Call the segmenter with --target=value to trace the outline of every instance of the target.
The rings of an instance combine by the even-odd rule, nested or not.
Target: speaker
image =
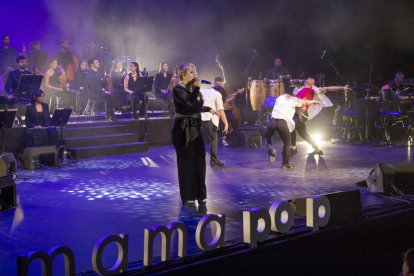
[[[254,147],[263,145],[262,144],[262,137],[260,133],[257,129],[240,129],[240,130],[232,135],[230,139],[230,142],[232,146],[242,146],[240,147],[249,146],[254,146]]]
[[[17,170],[16,161],[12,153],[6,153],[0,156],[0,177],[11,175],[16,173]]]
[[[21,168],[33,170],[37,168],[39,163],[45,165],[52,167],[58,167],[58,154],[57,150],[55,146],[46,146],[42,147],[30,147],[24,149],[21,155]]]
[[[4,176],[4,177],[0,177],[0,210],[2,210],[7,209],[12,207],[16,207],[16,186],[11,176]]]
[[[403,192],[408,194],[410,193],[414,193],[414,163],[399,163],[393,164],[381,163],[377,163],[371,170],[366,180],[368,188],[371,192],[378,193],[390,194],[394,190],[393,187],[394,186]]]

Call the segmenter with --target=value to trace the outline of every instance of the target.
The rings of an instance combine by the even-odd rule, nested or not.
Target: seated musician
[[[125,77],[124,82],[124,89],[126,93],[128,93],[127,97],[132,103],[132,118],[137,119],[145,114],[145,107],[144,102],[145,98],[144,91],[142,91],[138,84],[138,78],[142,76],[142,75],[139,69],[139,64],[136,62],[131,62],[129,67],[130,73]],[[136,112],[139,111],[139,114]]]
[[[404,73],[401,71],[396,71],[394,79],[382,86],[379,97],[379,105],[380,111],[383,116],[382,120],[382,124],[384,129],[384,139],[387,145],[391,143],[391,128],[395,118],[393,115],[398,115],[401,110],[399,95],[401,95],[403,90],[403,84],[405,77]]]
[[[49,128],[50,118],[49,108],[47,104],[42,102],[45,97],[45,93],[41,89],[35,90],[32,95],[32,103],[26,107],[25,121],[26,127],[27,143],[26,143],[28,147],[34,147],[52,145],[57,145],[58,137],[57,132],[55,128]]]
[[[99,70],[100,66],[100,61],[96,58],[89,58],[88,62],[90,69],[87,74],[86,83],[87,83],[88,99],[90,103],[92,109],[94,109],[97,101],[104,101],[106,106],[106,119],[110,121],[114,121],[114,111],[112,95],[107,91],[105,91],[105,80],[103,74],[101,74]]]
[[[288,90],[290,86],[289,81],[291,78],[290,70],[282,66],[282,62],[281,58],[277,57],[276,57],[274,61],[274,67],[269,70],[268,71],[265,76],[265,79],[272,80],[282,80],[283,82],[285,92],[289,94],[293,94],[290,90]]]
[[[49,61],[49,69],[45,72],[41,87],[41,89],[47,92],[48,96],[44,101],[49,103],[53,111],[60,107],[62,103],[67,101],[66,97],[64,92],[66,88],[65,84],[66,80],[65,72],[58,64],[57,59],[53,59]]]
[[[24,56],[20,56],[16,58],[16,62],[18,66],[18,68],[10,73],[6,81],[5,87],[5,91],[8,96],[9,102],[12,106],[15,102],[15,96],[17,92],[18,86],[20,80],[20,76],[23,74],[31,74],[31,72],[27,70],[27,61],[25,57]]]
[[[174,110],[172,98],[172,91],[168,91],[168,89],[172,80],[173,76],[172,74],[168,72],[169,67],[167,62],[163,62],[160,64],[160,68],[159,73],[155,74],[154,85],[157,99],[158,99],[167,105],[171,118],[174,114]]]

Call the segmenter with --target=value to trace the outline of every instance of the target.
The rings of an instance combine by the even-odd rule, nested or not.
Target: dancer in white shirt
[[[304,107],[311,104],[318,104],[318,101],[302,99],[297,98],[287,94],[285,94],[278,97],[276,101],[272,112],[271,119],[264,135],[264,136],[267,141],[267,146],[269,157],[269,162],[274,162],[275,160],[276,151],[273,147],[271,138],[276,130],[284,143],[282,156],[283,154],[282,168],[289,169],[294,168],[290,163],[291,132],[295,130],[295,123],[293,117],[297,108],[302,108],[298,110],[300,111]]]
[[[226,116],[224,110],[224,106],[222,96],[219,92],[212,88],[200,90],[204,100],[204,107],[208,107],[215,111],[215,113],[209,112],[202,112],[201,115],[202,123],[202,127],[206,132],[209,138],[210,142],[210,163],[211,167],[223,167],[224,165],[218,158],[218,137],[217,132],[219,124],[220,119],[223,121],[224,127],[223,133],[227,133],[228,129],[228,124]]]

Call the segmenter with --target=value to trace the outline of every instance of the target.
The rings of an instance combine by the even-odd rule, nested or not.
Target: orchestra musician
[[[115,109],[120,111],[127,103],[127,96],[125,91],[124,90],[124,76],[125,72],[123,68],[123,64],[122,61],[114,61],[109,75],[111,79],[112,88],[112,92],[114,103]]]
[[[282,66],[282,60],[279,56],[274,59],[274,67],[269,70],[268,71],[265,76],[265,79],[270,80],[277,80],[282,81],[284,91],[289,94],[292,94],[290,90],[289,91],[290,85],[289,81],[291,78],[291,74],[288,68]]]
[[[53,112],[55,110],[59,108],[59,104],[65,104],[68,102],[68,98],[65,92],[67,88],[66,82],[66,78],[64,70],[58,64],[57,59],[52,59],[49,63],[49,69],[45,72],[44,77],[42,81],[41,89],[48,93],[48,97],[44,100],[49,103]],[[52,103],[54,99],[56,103]]]
[[[32,103],[26,107],[25,117],[26,131],[27,142],[26,143],[28,147],[35,147],[51,145],[57,145],[58,139],[58,134],[55,128],[50,128],[49,125],[50,121],[50,117],[49,108],[47,104],[43,102],[45,94],[40,88],[32,93]]]
[[[88,64],[86,60],[83,60],[79,62],[78,69],[76,73],[75,78],[73,85],[73,88],[77,96],[77,113],[81,113],[79,111],[86,106],[87,101],[88,97],[86,89],[87,85]]]
[[[399,96],[402,96],[404,90],[403,83],[404,85],[405,75],[403,71],[397,71],[394,76],[394,79],[388,82],[381,87],[379,98],[379,107],[381,111],[385,116],[381,119],[384,127],[384,137],[386,144],[391,144],[391,128],[394,121],[393,116],[389,116],[396,112],[400,112],[401,108]]]
[[[42,74],[42,72],[44,72],[48,69],[49,53],[41,49],[41,46],[40,41],[33,41],[31,45],[31,49],[28,55],[28,67],[33,69],[34,74]]]
[[[9,105],[13,106],[16,102],[16,95],[20,79],[21,74],[33,74],[28,70],[27,69],[27,61],[25,57],[23,56],[17,56],[16,61],[18,68],[12,71],[9,75],[6,81],[5,88],[5,92],[7,93],[8,97]]]
[[[11,43],[10,36],[8,35],[3,35],[2,38],[2,45],[0,48],[0,75],[4,74],[8,69],[9,68],[15,68],[15,61],[18,55],[18,53],[16,49],[15,48],[10,46],[10,41]]]
[[[128,93],[127,98],[131,101],[132,109],[132,118],[137,119],[141,116],[143,116],[145,112],[145,107],[144,103],[145,99],[144,91],[140,90],[143,89],[139,87],[138,78],[143,76],[140,71],[138,62],[131,62],[129,67],[130,73],[125,77],[124,82],[124,92]],[[136,112],[139,111],[139,114]]]
[[[168,88],[173,76],[169,71],[168,73],[169,67],[167,62],[161,62],[159,72],[155,75],[154,82],[155,91],[156,95],[156,98],[160,100],[167,105],[169,113],[171,117],[174,115],[174,111],[172,99],[172,94],[171,96],[172,91],[168,91]]]
[[[105,82],[104,75],[100,73],[99,69],[101,64],[97,58],[89,58],[88,62],[90,69],[87,74],[86,80],[88,96],[88,101],[90,102],[92,111],[94,112],[95,108],[97,102],[102,101],[105,103],[106,115],[106,119],[109,121],[115,121],[114,114],[113,101],[110,92],[105,90]]]
[[[70,45],[68,40],[64,39],[60,41],[60,49],[56,56],[58,63],[63,69],[66,73],[66,78],[68,82],[72,82],[74,80],[76,72],[76,68],[78,65],[78,61],[75,55],[71,49],[70,50]]]

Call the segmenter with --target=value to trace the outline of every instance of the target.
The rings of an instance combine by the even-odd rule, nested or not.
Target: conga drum
[[[260,110],[266,98],[266,85],[264,81],[262,80],[253,80],[251,81],[250,90],[250,99],[253,111]]]
[[[268,80],[269,82],[269,90],[267,94],[269,96],[277,97],[278,96],[285,94],[285,90],[284,86],[283,81],[278,79],[273,79],[275,80]]]

